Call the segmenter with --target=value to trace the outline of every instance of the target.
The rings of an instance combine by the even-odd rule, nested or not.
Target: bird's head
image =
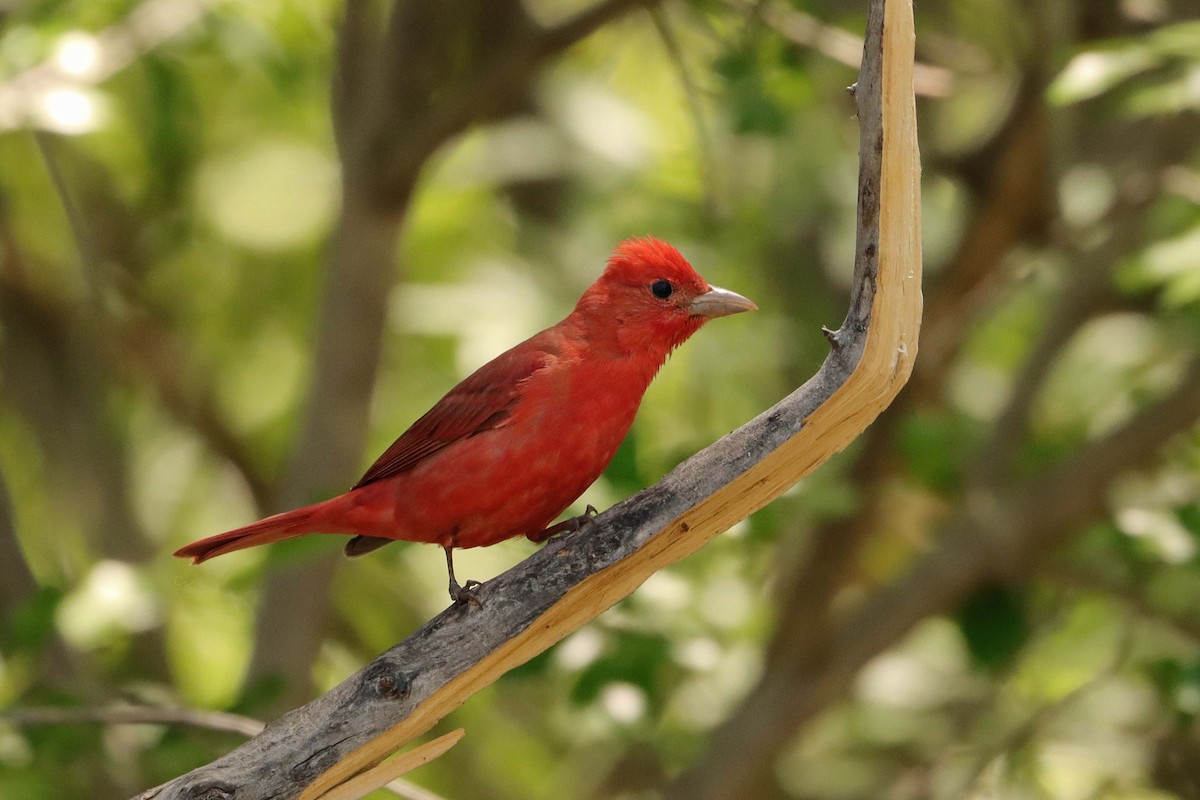
[[[648,237],[625,240],[615,249],[603,274],[585,293],[577,305],[577,313],[596,319],[612,334],[622,350],[629,352],[646,351],[665,355],[685,341],[708,320],[758,308],[753,302],[736,293],[709,285],[674,247],[658,239]]]

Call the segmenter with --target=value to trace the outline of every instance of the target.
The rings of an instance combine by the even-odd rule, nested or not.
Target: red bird
[[[472,599],[454,578],[451,549],[485,546],[522,534],[537,542],[561,530],[578,528],[578,519],[546,527],[590,486],[607,466],[630,427],[647,387],[670,353],[710,319],[757,308],[748,298],[707,284],[675,248],[658,239],[629,239],[617,247],[601,277],[587,289],[567,318],[491,360],[455,387],[392,444],[350,491],[326,501],[272,516],[247,526],[189,544],[174,553],[197,563],[222,554],[312,533],[353,535],[344,550],[348,556],[362,555],[394,540],[437,543],[445,549],[453,600]]]

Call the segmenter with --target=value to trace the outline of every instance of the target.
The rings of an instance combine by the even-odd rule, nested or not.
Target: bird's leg
[[[595,507],[588,503],[583,514],[568,519],[539,531],[526,535],[529,540],[536,543],[540,543],[560,534],[577,532],[585,526],[595,525],[594,517],[599,513]]]
[[[464,586],[459,584],[455,577],[452,558],[452,547],[446,545],[444,549],[449,577],[449,593],[453,602],[460,605],[469,603],[478,607],[483,607],[480,601],[472,590],[482,585],[478,580],[467,580]]]

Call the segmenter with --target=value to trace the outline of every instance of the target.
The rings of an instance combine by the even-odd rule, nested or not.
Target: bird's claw
[[[583,514],[574,518],[576,524],[573,530],[578,531],[585,527],[593,527],[597,525],[594,518],[600,513],[592,504],[587,504]]]
[[[586,526],[592,526],[596,524],[593,518],[600,512],[593,506],[588,503],[583,514],[576,516],[532,534],[526,534],[529,540],[536,543],[544,542],[553,537],[564,534],[577,532]]]
[[[483,586],[482,582],[475,580],[467,580],[464,585],[460,585],[456,582],[452,582],[449,588],[449,593],[452,600],[455,605],[472,605],[478,608],[482,608],[483,604],[474,591],[477,588]]]

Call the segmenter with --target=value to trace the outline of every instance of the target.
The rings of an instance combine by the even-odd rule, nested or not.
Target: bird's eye
[[[663,299],[669,298],[675,289],[670,282],[666,280],[660,279],[651,284],[650,289],[652,293],[656,298]]]

